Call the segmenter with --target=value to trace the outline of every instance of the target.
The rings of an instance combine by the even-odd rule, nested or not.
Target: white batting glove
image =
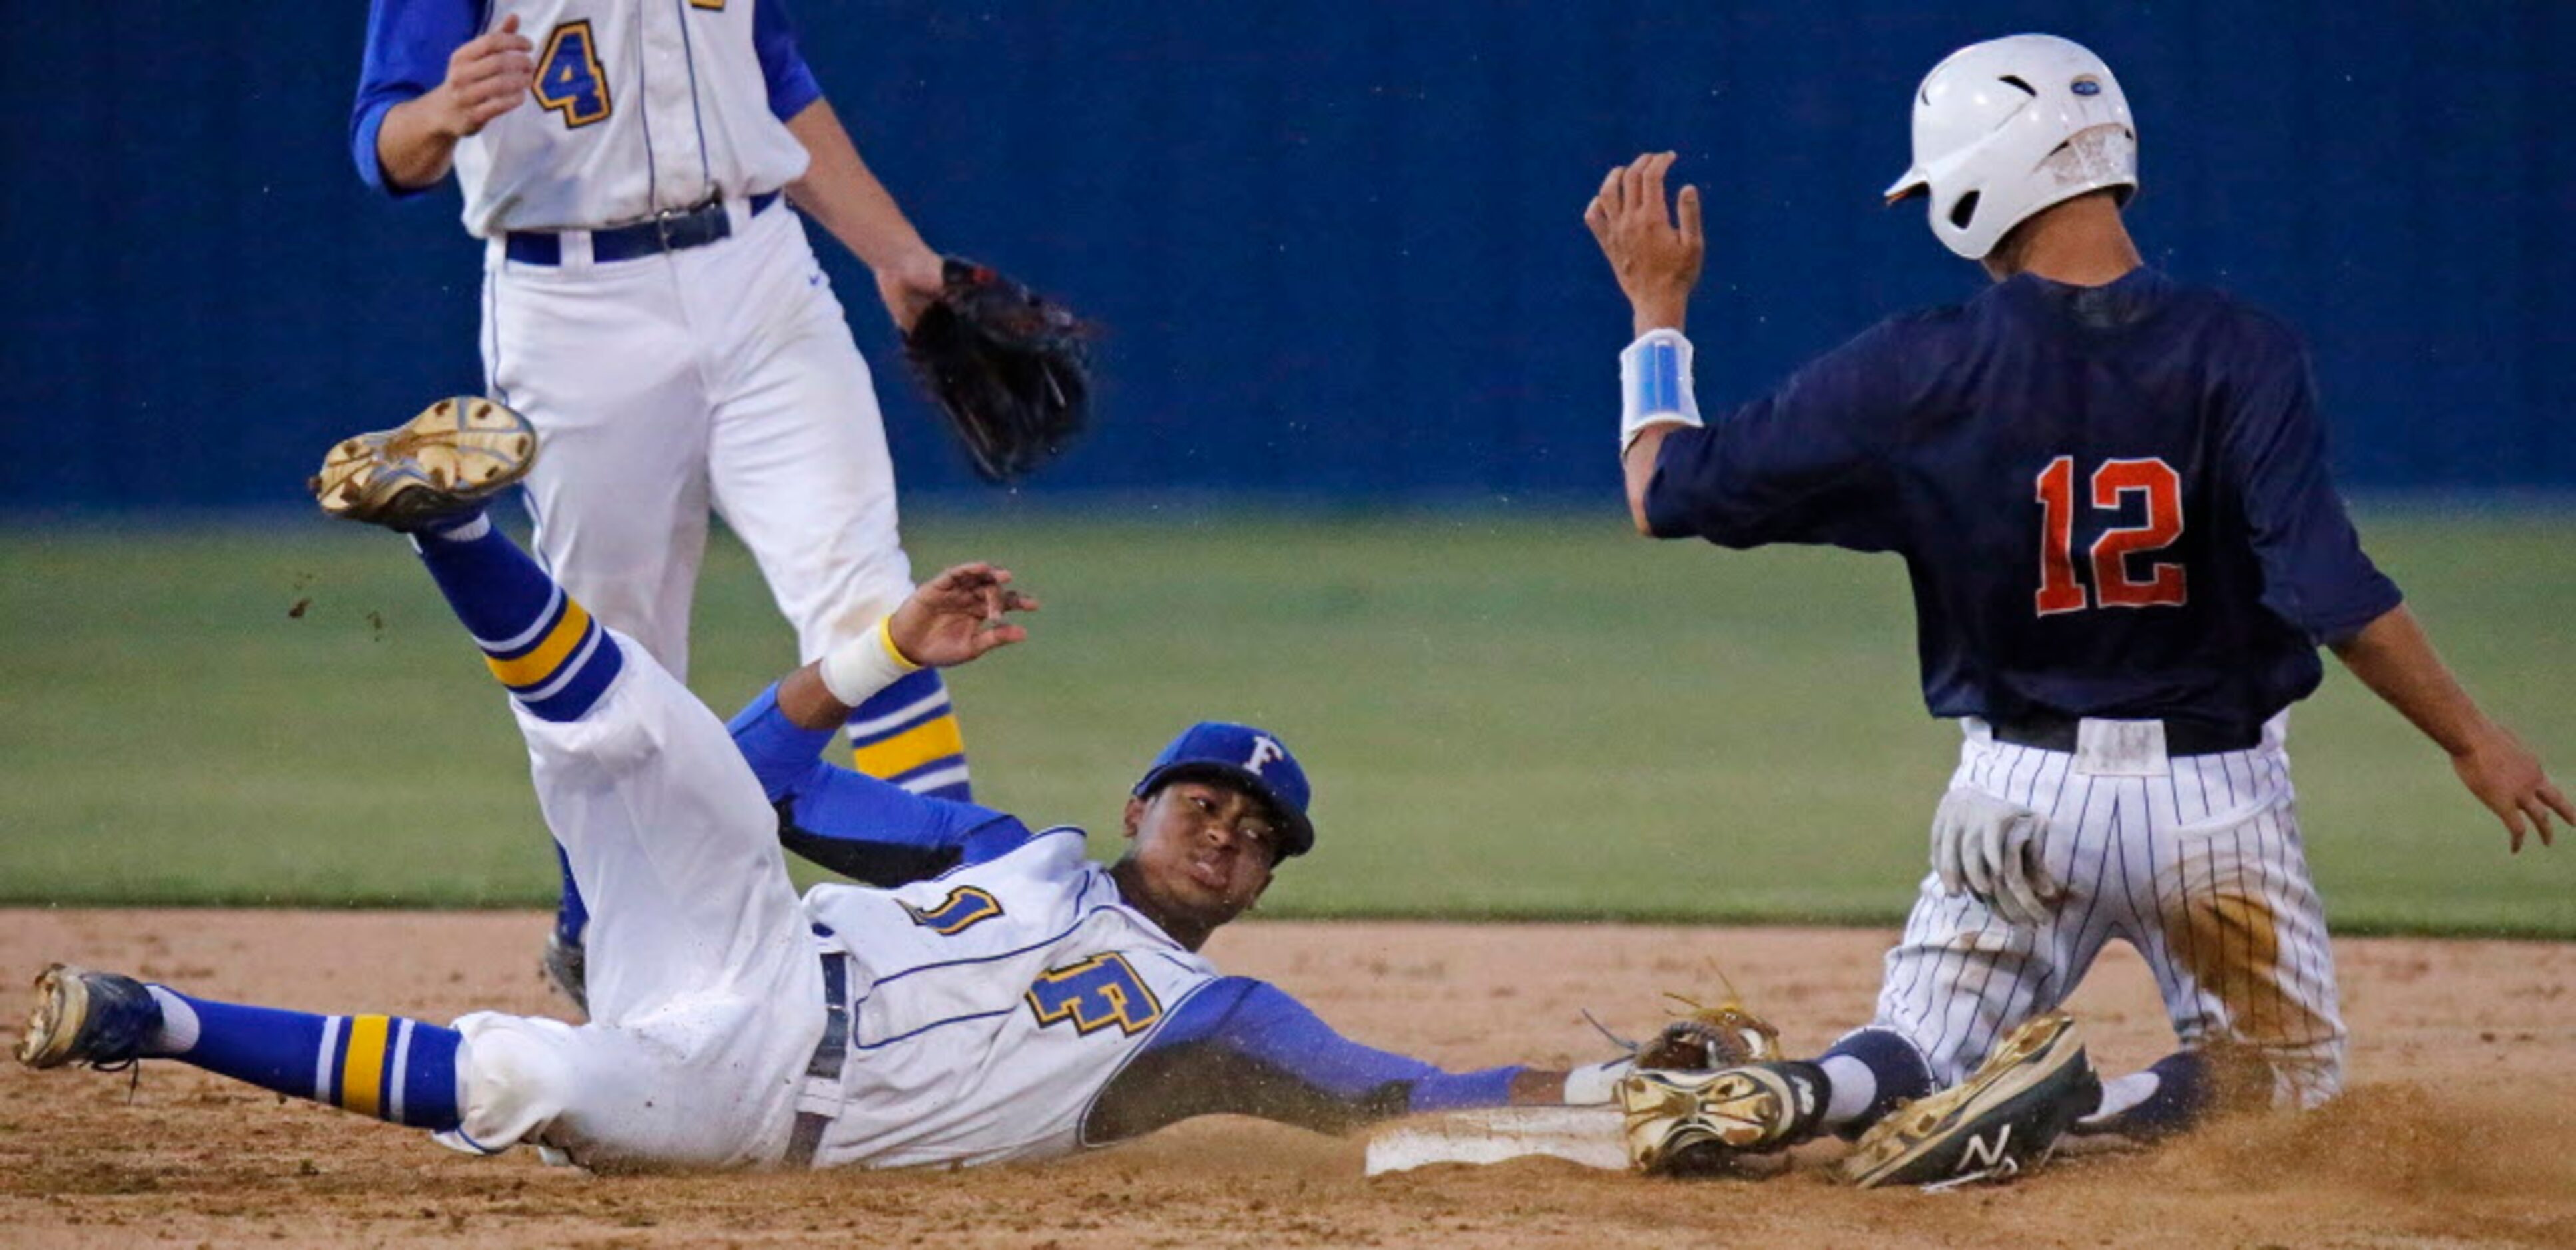
[[[2048,922],[2052,903],[2064,897],[2065,889],[2050,876],[2041,859],[2048,821],[2039,813],[1968,787],[1953,787],[1942,800],[1931,827],[1931,863],[1948,895],[1968,893],[2009,923],[2034,927]]]

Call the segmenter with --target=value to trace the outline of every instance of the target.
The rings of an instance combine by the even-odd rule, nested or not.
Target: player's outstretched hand
[[[1689,295],[1700,275],[1705,252],[1699,192],[1695,186],[1683,186],[1678,197],[1678,225],[1666,203],[1665,174],[1676,159],[1675,152],[1645,153],[1626,166],[1612,168],[1583,217],[1611,266],[1624,294],[1632,304],[1636,334],[1659,328],[1682,329]]]
[[[946,667],[965,663],[998,648],[1027,639],[1026,629],[1005,619],[1009,613],[1038,610],[1038,600],[1009,588],[1012,572],[983,562],[951,567],[920,587],[892,614],[887,627],[888,636],[907,659],[927,667]]]
[[[2528,833],[2536,831],[2542,846],[2553,845],[2552,813],[2576,828],[2576,808],[2546,774],[2537,757],[2508,731],[2496,726],[2467,751],[2451,759],[2456,773],[2475,797],[2497,815],[2510,834],[2512,851],[2519,854]]]
[[[533,43],[518,32],[519,18],[514,14],[506,17],[498,28],[466,42],[451,54],[446,78],[436,90],[441,99],[441,131],[453,138],[472,136],[497,117],[518,106],[528,95],[534,76]]]

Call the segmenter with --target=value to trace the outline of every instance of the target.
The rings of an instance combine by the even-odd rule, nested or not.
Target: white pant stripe
[[[388,1120],[398,1123],[403,1121],[405,1106],[408,1051],[412,1041],[414,1022],[407,1018],[397,1018],[398,1032],[395,1045],[391,1072]]]
[[[331,1077],[338,1037],[345,1017],[331,1016],[326,1019],[319,1046],[316,1065],[313,1097],[316,1101],[331,1102]]]

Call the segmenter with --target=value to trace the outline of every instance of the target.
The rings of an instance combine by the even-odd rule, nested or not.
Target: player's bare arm
[[[389,109],[377,137],[377,152],[388,182],[406,190],[426,188],[445,178],[452,167],[457,141],[479,133],[490,121],[519,106],[528,96],[534,73],[533,44],[518,32],[519,17],[511,14],[497,28],[463,44],[450,56],[446,78],[436,89]]]
[[[1010,588],[1011,571],[980,562],[952,567],[920,587],[880,625],[782,680],[777,698],[781,712],[803,729],[827,729],[844,723],[857,701],[844,701],[840,694],[856,694],[864,676],[840,677],[846,671],[858,674],[889,665],[900,671],[960,665],[1027,638],[1027,629],[1006,619],[1008,614],[1038,610],[1037,599]]]
[[[826,99],[818,99],[786,123],[788,130],[806,148],[811,162],[805,174],[787,187],[791,202],[814,219],[872,269],[889,314],[898,328],[908,330],[942,287],[942,263],[866,164]]]
[[[2537,757],[2504,727],[2487,716],[2450,672],[2409,610],[2401,606],[2388,612],[2333,649],[2345,666],[2449,755],[2455,771],[2474,796],[2498,817],[2510,835],[2512,851],[2518,854],[2528,833],[2536,831],[2543,846],[2553,844],[2551,812],[2576,827],[2576,805],[2549,779]]]
[[[1676,157],[1674,152],[1645,153],[1626,165],[1611,169],[1583,215],[1631,306],[1633,333],[1641,338],[1659,329],[1678,333],[1684,328],[1688,299],[1702,269],[1706,249],[1698,188],[1686,184],[1678,194],[1678,218],[1666,206],[1665,177]],[[1642,504],[1661,444],[1672,423],[1648,424],[1631,436],[1622,455],[1632,519],[1641,534],[1650,533]]]

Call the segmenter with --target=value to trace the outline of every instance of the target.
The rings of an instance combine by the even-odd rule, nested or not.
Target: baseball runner
[[[367,183],[397,197],[418,195],[456,172],[467,232],[486,243],[481,342],[488,393],[525,413],[544,434],[548,453],[526,482],[538,553],[588,607],[685,681],[691,601],[713,508],[751,548],[808,661],[889,611],[911,590],[888,453],[870,374],[786,196],[873,268],[886,310],[906,327],[942,288],[942,265],[860,157],[802,57],[782,0],[375,0],[351,130],[354,161]],[[965,749],[939,674],[923,668],[855,708],[848,726],[860,767],[921,793],[969,798]],[[545,964],[558,985],[580,1002],[585,911],[566,865],[562,905]]]
[[[476,1012],[446,1026],[382,1015],[314,1015],[215,1002],[119,976],[58,966],[45,972],[19,1058],[36,1068],[169,1057],[270,1089],[437,1132],[445,1144],[486,1154],[529,1142],[591,1168],[974,1164],[1050,1157],[1205,1113],[1253,1114],[1329,1131],[1404,1112],[1566,1100],[1606,1101],[1615,1064],[1564,1073],[1505,1067],[1458,1074],[1347,1041],[1277,987],[1219,973],[1198,950],[1262,894],[1278,861],[1312,847],[1308,780],[1284,742],[1250,726],[1204,722],[1174,739],[1136,785],[1124,812],[1130,851],[1109,867],[1086,861],[1081,829],[1035,830],[993,809],[912,793],[815,758],[848,710],[915,668],[960,664],[1027,637],[1011,617],[1039,606],[990,565],[958,566],[760,696],[727,729],[634,639],[602,624],[485,518],[479,503],[523,473],[537,436],[507,408],[469,396],[439,403],[402,428],[341,443],[316,484],[326,510],[403,531],[514,702],[543,807],[593,908],[589,1024]],[[798,899],[784,870],[774,803],[814,839],[909,883],[892,888],[822,884]]]
[[[1680,190],[1676,226],[1663,193],[1671,154],[1650,154],[1610,173],[1585,215],[1634,310],[1621,438],[1629,506],[1641,533],[1744,548],[1790,541],[1902,556],[1914,589],[1924,694],[1931,713],[1962,723],[1961,761],[1931,825],[1932,861],[1899,946],[1889,954],[1875,1018],[1814,1061],[1721,1070],[1644,1096],[1692,1095],[1729,1152],[1770,1151],[1828,1129],[1859,1132],[1901,1100],[1956,1086],[1867,1136],[1846,1169],[1863,1182],[1941,1153],[1969,1171],[2027,1162],[2063,1120],[2147,1137],[2180,1129],[2238,1088],[2283,1106],[2313,1106],[2341,1088],[2345,1041],[2323,911],[2304,857],[2285,745],[2288,707],[2320,684],[2319,644],[2444,750],[2467,789],[2506,825],[2514,849],[2576,813],[2533,756],[2454,682],[2391,583],[2365,556],[2330,480],[2306,351],[2286,325],[2230,297],[2143,267],[2119,212],[2137,186],[2135,133],[2122,91],[2103,61],[2067,39],[2027,34],[1964,47],[1929,72],[1913,104],[1913,164],[1887,198],[1926,197],[1933,233],[1995,280],[1971,301],[1887,320],[1731,414],[1704,423],[1693,400],[1684,310],[1704,255],[1697,189]],[[2053,1012],[2111,938],[2133,944],[2153,971],[2181,1049],[2095,1094],[2073,1027]],[[2024,1127],[2009,1150],[1978,1132]]]

